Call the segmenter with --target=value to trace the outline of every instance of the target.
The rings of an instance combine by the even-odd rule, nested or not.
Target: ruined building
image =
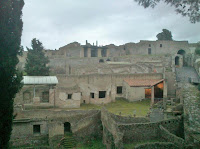
[[[181,126],[183,122],[182,117],[172,117],[168,119],[152,122],[149,117],[142,118],[136,117],[123,117],[109,113],[106,109],[98,110],[65,110],[70,109],[78,108],[83,104],[96,104],[101,105],[113,102],[119,98],[127,100],[131,102],[143,100],[147,98],[151,98],[151,107],[153,108],[156,103],[162,103],[163,110],[166,110],[167,102],[173,103],[173,100],[183,104],[183,99],[180,94],[181,90],[177,82],[177,68],[181,68],[185,66],[195,67],[199,74],[199,58],[195,56],[195,46],[185,41],[142,41],[138,43],[128,43],[124,45],[116,46],[112,44],[104,46],[92,45],[87,42],[84,46],[76,42],[67,45],[56,50],[44,50],[45,54],[50,60],[49,65],[51,72],[51,77],[38,77],[24,76],[24,86],[15,98],[15,112],[17,116],[14,123],[11,142],[15,146],[22,145],[25,139],[27,144],[39,143],[37,144],[47,143],[50,147],[56,148],[65,132],[72,132],[77,140],[85,140],[94,136],[102,137],[108,149],[114,146],[118,148],[123,148],[123,143],[128,143],[138,141],[161,139],[158,145],[169,147],[183,147],[187,144],[183,136]],[[19,57],[20,61],[18,68],[23,70],[25,64],[27,52],[25,51],[23,57]]]

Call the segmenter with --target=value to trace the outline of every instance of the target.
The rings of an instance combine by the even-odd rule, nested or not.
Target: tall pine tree
[[[49,74],[49,67],[47,67],[47,65],[49,61],[48,57],[45,57],[45,54],[43,52],[44,48],[41,42],[35,38],[32,41],[32,49],[27,48],[28,52],[25,66],[25,73],[26,71],[27,75],[32,76],[48,76]]]
[[[22,9],[24,5],[24,1],[22,0],[0,0],[0,147],[1,149],[5,149],[9,148],[9,141],[12,129],[13,115],[13,100],[16,94],[19,90],[21,86],[21,81],[22,77],[21,76],[16,69],[16,66],[18,62],[18,58],[17,56],[20,52],[20,47],[23,23],[21,18],[22,14]]]

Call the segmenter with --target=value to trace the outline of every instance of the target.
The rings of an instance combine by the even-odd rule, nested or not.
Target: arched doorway
[[[176,53],[184,56],[186,52],[185,51],[181,49],[182,50],[180,50]]]
[[[175,65],[178,66],[179,66],[179,57],[177,55],[175,58]]]
[[[69,122],[65,122],[64,125],[64,133],[68,133],[71,132],[71,124]]]
[[[187,65],[185,55],[186,54],[185,50],[180,49],[182,50],[180,50],[176,53],[183,56],[183,66],[186,66]]]

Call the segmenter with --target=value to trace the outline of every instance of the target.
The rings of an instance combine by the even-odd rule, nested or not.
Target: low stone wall
[[[42,136],[28,136],[24,138],[14,139],[16,140],[10,140],[10,146],[15,147],[22,147],[23,145],[24,149],[27,145],[27,147],[30,146],[34,145],[35,146],[39,146],[48,145],[48,135],[44,135]]]
[[[177,118],[173,119],[171,119],[158,122],[150,123],[141,123],[123,124],[118,124],[118,128],[120,132],[123,132],[123,142],[125,143],[129,143],[141,141],[154,140],[160,140],[160,130],[159,126],[162,124],[166,128],[172,133],[178,135],[179,135],[179,124],[181,123],[181,119]]]
[[[95,112],[94,113],[94,114],[88,116],[80,120],[75,124],[73,126],[73,133],[76,140],[78,141],[82,140],[81,141],[90,139],[95,138],[102,138],[102,129],[101,116],[101,112],[99,111]]]
[[[85,141],[92,138],[97,137],[102,137],[102,128],[100,116],[101,114],[99,110],[75,110],[71,111],[59,110],[54,109],[56,110],[41,110],[27,111],[23,111],[19,113],[18,117],[15,121],[14,119],[12,134],[11,139],[11,143],[15,146],[30,145],[40,145],[47,144],[48,146],[48,139],[50,144],[50,146],[53,139],[55,143],[55,137],[58,136],[64,136],[64,125],[66,122],[70,123],[70,127],[71,131],[73,134],[75,139],[78,141],[80,140]],[[40,133],[34,134],[33,125],[40,125]],[[35,120],[34,117],[39,117]],[[60,138],[58,141],[57,139],[58,143],[61,138]]]
[[[150,122],[149,118],[145,117],[138,117],[124,116],[117,115],[110,113],[108,114],[118,123],[127,123],[125,124],[132,123],[145,123]]]
[[[134,148],[137,149],[178,149],[178,147],[176,147],[173,143],[167,142],[156,142],[152,143],[148,143],[136,145]]]
[[[103,108],[101,112],[101,118],[104,130],[103,133],[104,144],[106,144],[108,149],[109,148],[114,144],[115,147],[119,148],[123,148],[123,143],[129,143],[152,140],[161,140],[162,142],[160,135],[160,125],[164,126],[165,128],[169,130],[169,132],[174,134],[180,136],[180,127],[179,127],[183,120],[179,117],[162,121],[151,123],[146,119],[144,118],[130,118],[119,116],[117,116],[108,112],[107,110]]]
[[[109,149],[115,147],[122,148],[123,146],[122,137],[123,139],[123,133],[121,133],[118,129],[116,121],[112,118],[112,114],[108,112],[105,108],[102,108],[101,113],[101,119],[103,127],[103,143],[107,146],[105,147]]]
[[[171,133],[161,125],[159,126],[161,131],[160,132],[161,137],[168,142],[171,142],[178,146],[178,147],[183,148],[184,148],[185,141],[183,141],[185,140]]]

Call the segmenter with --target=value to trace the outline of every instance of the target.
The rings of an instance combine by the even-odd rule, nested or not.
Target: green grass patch
[[[146,116],[149,111],[150,105],[150,99],[148,99],[141,101],[133,102],[129,102],[125,100],[121,99],[119,99],[115,102],[109,103],[104,106],[108,109],[108,111],[117,115],[119,115],[121,113],[122,116],[129,116],[130,114],[132,117],[135,112],[136,116]],[[102,107],[102,105],[85,104],[84,104],[82,105],[81,105],[80,109],[84,110],[97,109],[101,109]]]
[[[146,141],[136,142],[129,144],[124,144],[124,149],[134,149],[135,146],[140,144],[149,143],[160,142],[157,140],[149,140],[151,141]]]
[[[102,142],[102,140],[92,140],[90,141],[89,141],[85,143],[81,142],[77,144],[76,148],[79,149],[106,149],[106,147]]]

